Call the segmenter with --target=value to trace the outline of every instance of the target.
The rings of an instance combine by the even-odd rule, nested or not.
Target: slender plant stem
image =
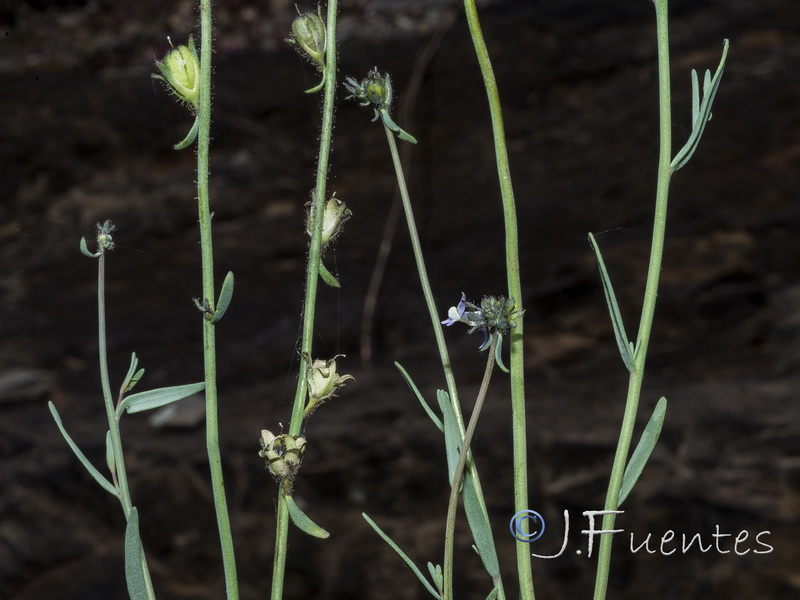
[[[384,125],[385,130],[395,170],[396,176],[418,272],[419,278],[431,321],[444,373],[449,395],[459,429],[460,434],[464,437],[465,431],[464,422],[452,368],[436,306],[426,268],[403,170],[394,135],[390,129]],[[474,482],[476,494],[483,512],[488,514],[476,466],[473,461],[471,451],[467,451],[466,466]],[[498,600],[503,600],[504,594],[502,582],[498,576],[495,582],[498,589]]]
[[[114,453],[117,485],[120,500],[126,520],[131,510],[132,504],[125,466],[122,460],[122,445],[119,424],[116,418],[114,403],[111,390],[108,368],[105,297],[105,264],[106,250],[101,248],[100,255],[98,259],[98,337],[101,384]]]
[[[388,214],[364,303],[361,322],[360,351],[362,362],[365,366],[372,366],[372,339],[375,310],[400,215],[399,191],[394,194]],[[439,46],[455,20],[455,13],[449,12],[442,15],[435,32],[415,63],[399,110],[400,121],[408,128],[413,128],[414,124],[413,117],[414,111],[424,75]],[[403,147],[401,164],[404,171],[408,170],[413,145],[408,144]]]
[[[314,330],[315,310],[321,255],[323,218],[326,196],[327,179],[332,138],[336,84],[336,27],[338,0],[329,0],[327,5],[326,26],[326,62],[324,72],[325,83],[322,116],[322,125],[312,210],[315,216],[311,237],[307,267],[299,374],[289,429],[289,435],[299,435],[302,426],[307,389],[306,374],[311,356]],[[271,595],[271,600],[281,600],[283,592],[288,536],[288,510],[283,486],[281,486],[278,498],[277,524]]]
[[[616,511],[619,505],[618,499],[633,433],[640,396],[648,346],[653,322],[664,247],[669,186],[672,173],[670,166],[672,150],[671,145],[671,119],[670,78],[667,0],[654,0],[657,27],[660,123],[660,147],[655,215],[648,273],[632,371],[630,375],[625,411],[604,507],[605,511]],[[612,547],[612,534],[601,536],[598,558],[598,566],[594,596],[594,600],[603,600],[606,595]],[[603,519],[602,530],[613,530],[616,515],[607,513]]]
[[[495,362],[495,353],[497,338],[493,335],[488,353],[487,362],[482,382],[479,391],[462,444],[460,452],[454,470],[448,506],[445,539],[445,550],[443,566],[444,582],[444,600],[453,599],[453,569],[454,543],[456,516],[459,493],[464,473],[467,457],[472,440],[488,389]]]
[[[509,298],[521,304],[522,300],[518,247],[518,230],[515,203],[505,139],[502,111],[498,90],[487,48],[482,33],[476,6],[474,0],[464,0],[468,24],[486,89],[490,110],[497,166],[502,199],[505,229],[506,263]],[[527,454],[527,436],[525,403],[523,326],[522,319],[518,319],[516,325],[510,333],[510,361],[514,481],[514,496],[515,512],[528,509]],[[530,545],[517,540],[516,544],[518,576],[522,600],[534,600],[534,585],[531,567]]]
[[[101,383],[114,456],[114,480],[126,520],[128,519],[132,508],[132,503],[124,460],[119,423],[117,419],[111,391],[108,367],[106,324],[105,289],[105,265],[106,249],[100,247],[100,255],[98,259],[98,340]],[[155,595],[146,558],[142,549],[141,558],[147,595],[149,599],[155,600]]]
[[[197,181],[201,252],[203,300],[213,313],[215,305],[214,269],[209,192],[209,155],[211,112],[212,5],[211,0],[200,0],[201,43],[200,56],[200,75],[198,117],[199,123],[197,157]],[[215,323],[203,318],[203,337],[206,413],[206,439],[214,502],[222,552],[227,596],[228,600],[237,600],[239,596],[234,548],[225,492],[219,442],[218,403],[216,372]]]
[[[420,241],[398,150],[393,132],[384,125],[385,130],[396,174],[396,177],[406,219],[421,286],[431,322],[444,373],[450,399],[452,403],[461,434],[465,431],[464,422],[452,367],[446,345],[438,311],[428,276]]]

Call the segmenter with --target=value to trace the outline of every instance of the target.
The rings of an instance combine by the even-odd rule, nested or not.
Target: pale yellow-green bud
[[[352,212],[346,207],[345,203],[333,196],[325,202],[324,206],[321,245],[324,248],[340,234],[346,221],[352,216]],[[314,228],[314,216],[313,204],[309,202],[305,205],[309,207],[309,211],[306,226],[308,235],[311,236]]]
[[[318,67],[320,71],[324,70],[325,64],[326,40],[326,31],[325,24],[319,15],[314,13],[304,13],[295,18],[292,24],[292,35],[286,41],[295,46],[298,52],[305,55]]]
[[[162,61],[157,61],[156,65],[161,74],[153,77],[164,80],[176,96],[190,105],[193,109],[197,108],[199,101],[200,73],[200,62],[194,44],[193,39],[190,35],[187,45],[179,46],[170,51]]]
[[[356,380],[350,374],[340,375],[337,373],[336,360],[345,355],[336,355],[333,359],[327,360],[316,360],[312,361],[308,369],[306,378],[308,386],[308,403],[304,411],[305,416],[307,416],[316,409],[319,404],[336,395],[337,390],[345,385],[348,380]]]

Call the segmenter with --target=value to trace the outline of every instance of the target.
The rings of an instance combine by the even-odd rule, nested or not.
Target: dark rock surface
[[[95,221],[113,219],[118,247],[108,259],[108,325],[112,378],[119,383],[134,350],[147,370],[143,388],[201,380],[200,319],[190,300],[201,292],[192,152],[171,150],[192,122],[151,77],[153,59],[193,30],[193,2],[30,1],[0,3],[0,303],[0,381],[12,383],[0,406],[0,597],[16,600],[126,599],[121,551],[124,522],[118,506],[84,471],[57,432],[45,405],[53,400],[73,437],[95,464],[103,464],[105,422],[97,368],[95,263],[76,252],[80,236],[92,237]],[[670,3],[675,148],[689,135],[689,69],[715,68],[724,37],[731,38],[731,53],[712,119],[694,159],[673,180],[665,261],[640,416],[642,426],[661,394],[671,401],[662,438],[623,514],[608,598],[797,598],[800,593],[800,403],[800,203],[800,5],[790,0],[683,0]],[[562,558],[534,561],[538,597],[591,598],[595,560],[586,558],[583,510],[601,509],[628,379],[616,349],[587,232],[598,235],[631,336],[636,328],[649,251],[658,133],[653,9],[647,0],[486,2],[483,21],[502,96],[519,212],[526,326],[531,507],[546,515],[550,534],[531,551],[555,553],[564,509],[572,514],[572,542]],[[424,598],[426,592],[359,516],[368,512],[420,564],[440,561],[447,496],[443,442],[391,364],[401,361],[430,400],[443,382],[406,235],[399,232],[378,303],[371,368],[358,360],[362,305],[395,184],[383,134],[368,112],[342,101],[337,114],[330,187],[355,213],[328,259],[344,286],[320,292],[315,355],[347,354],[339,369],[358,379],[315,415],[308,428],[309,447],[296,489],[297,500],[333,535],[323,542],[292,530],[285,598]],[[301,93],[318,75],[281,44],[294,10],[287,2],[256,3],[228,0],[217,3],[212,190],[217,277],[234,270],[237,294],[218,332],[222,443],[243,600],[269,594],[277,489],[257,455],[259,429],[289,421],[305,254],[304,209],[313,182],[319,121],[318,99]],[[442,316],[463,290],[472,298],[504,292],[502,222],[486,102],[463,18],[458,16],[426,71],[410,130],[419,140],[411,161],[410,186]],[[143,415],[122,422],[128,469],[158,596],[162,600],[222,598],[224,590],[202,429],[153,428]],[[342,4],[340,74],[362,77],[374,64],[392,73],[401,100],[416,57],[456,3],[353,0]],[[510,594],[514,598],[510,440],[507,384],[497,377],[474,443]],[[747,530],[749,553],[629,551],[629,532],[639,545],[652,532],[651,549],[665,531],[702,536],[706,547],[719,526],[721,550],[733,550],[733,537]],[[466,407],[477,390],[484,362],[473,339],[454,329],[447,332]],[[458,531],[456,596],[483,599],[490,589],[463,525]],[[755,535],[763,530],[774,551],[758,555]]]

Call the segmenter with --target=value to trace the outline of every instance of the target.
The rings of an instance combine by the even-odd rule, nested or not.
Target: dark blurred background
[[[0,3],[0,457],[0,597],[16,600],[126,599],[122,555],[123,518],[118,505],[84,471],[59,435],[45,404],[53,400],[73,437],[97,465],[103,465],[105,421],[97,365],[95,262],[77,252],[81,235],[92,239],[96,221],[114,220],[118,247],[108,258],[108,327],[112,385],[118,386],[134,350],[147,370],[141,389],[202,380],[200,320],[191,300],[201,294],[193,151],[173,152],[192,119],[150,75],[172,41],[197,33],[194,1],[8,0]],[[666,252],[640,416],[641,428],[661,394],[671,402],[661,439],[619,522],[609,598],[798,598],[800,451],[798,393],[800,354],[800,77],[800,4],[791,0],[676,0],[670,3],[675,150],[690,133],[690,69],[716,68],[724,37],[732,40],[729,60],[710,123],[694,159],[673,179]],[[519,215],[525,308],[531,504],[550,524],[532,552],[557,553],[564,509],[573,517],[571,544],[559,559],[533,561],[538,595],[543,598],[590,598],[595,560],[587,558],[582,510],[601,509],[628,381],[616,348],[587,231],[598,237],[631,335],[636,331],[649,249],[658,143],[654,10],[648,0],[551,0],[520,2],[482,2],[483,23],[503,102]],[[396,184],[383,133],[370,114],[339,95],[329,187],[355,214],[326,259],[343,288],[320,290],[314,357],[345,354],[338,367],[357,378],[313,417],[295,498],[333,535],[323,542],[291,530],[286,599],[423,599],[424,589],[359,516],[366,511],[420,564],[441,562],[447,495],[443,442],[391,364],[402,362],[430,401],[444,384],[404,228],[400,226],[377,302],[369,361],[361,360],[362,308]],[[302,93],[319,79],[315,71],[283,43],[296,8],[288,1],[217,1],[211,189],[218,282],[229,269],[237,275],[234,302],[218,329],[222,443],[243,600],[265,597],[270,585],[277,488],[257,455],[259,430],[288,422],[294,387],[305,261],[304,206],[313,185],[320,119],[320,98]],[[362,78],[372,66],[391,72],[401,104],[415,66],[424,74],[409,117],[397,121],[417,137],[409,170],[411,192],[442,318],[464,290],[470,299],[505,292],[501,212],[486,101],[460,4],[439,0],[345,0],[340,3],[340,76]],[[224,587],[206,463],[201,411],[189,400],[176,415],[125,417],[122,428],[129,474],[158,595],[163,600],[222,598]],[[514,595],[509,401],[507,380],[498,373],[474,445],[511,599]],[[477,340],[454,326],[447,334],[467,412],[484,369]],[[708,552],[630,553],[628,533],[657,540],[668,529],[712,543],[716,529],[733,535]],[[456,595],[484,599],[490,590],[464,524],[458,531]],[[773,552],[756,555],[755,535],[764,530]],[[751,535],[735,554],[732,539],[743,530]]]

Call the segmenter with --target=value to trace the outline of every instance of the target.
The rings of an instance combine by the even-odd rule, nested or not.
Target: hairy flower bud
[[[103,224],[97,223],[96,230],[97,228],[97,239],[98,249],[101,251],[114,249],[114,244],[112,234],[116,229],[110,220],[106,220]]]
[[[197,108],[199,101],[200,71],[200,63],[192,37],[190,36],[187,45],[179,46],[170,51],[162,61],[157,61],[156,65],[161,74],[152,76],[166,82],[173,93],[181,100],[190,105],[193,109]]]
[[[325,24],[320,15],[313,13],[304,13],[295,18],[292,24],[292,30],[291,37],[285,41],[295,46],[299,53],[303,54],[309,58],[320,71],[324,70],[325,64],[326,40],[326,31]]]
[[[337,237],[341,232],[346,221],[352,216],[352,212],[346,207],[345,203],[334,197],[332,197],[326,201],[324,207],[321,244],[323,248]],[[306,225],[307,234],[311,236],[314,229],[314,216],[313,203],[309,202],[306,206],[308,207],[308,215]]]

